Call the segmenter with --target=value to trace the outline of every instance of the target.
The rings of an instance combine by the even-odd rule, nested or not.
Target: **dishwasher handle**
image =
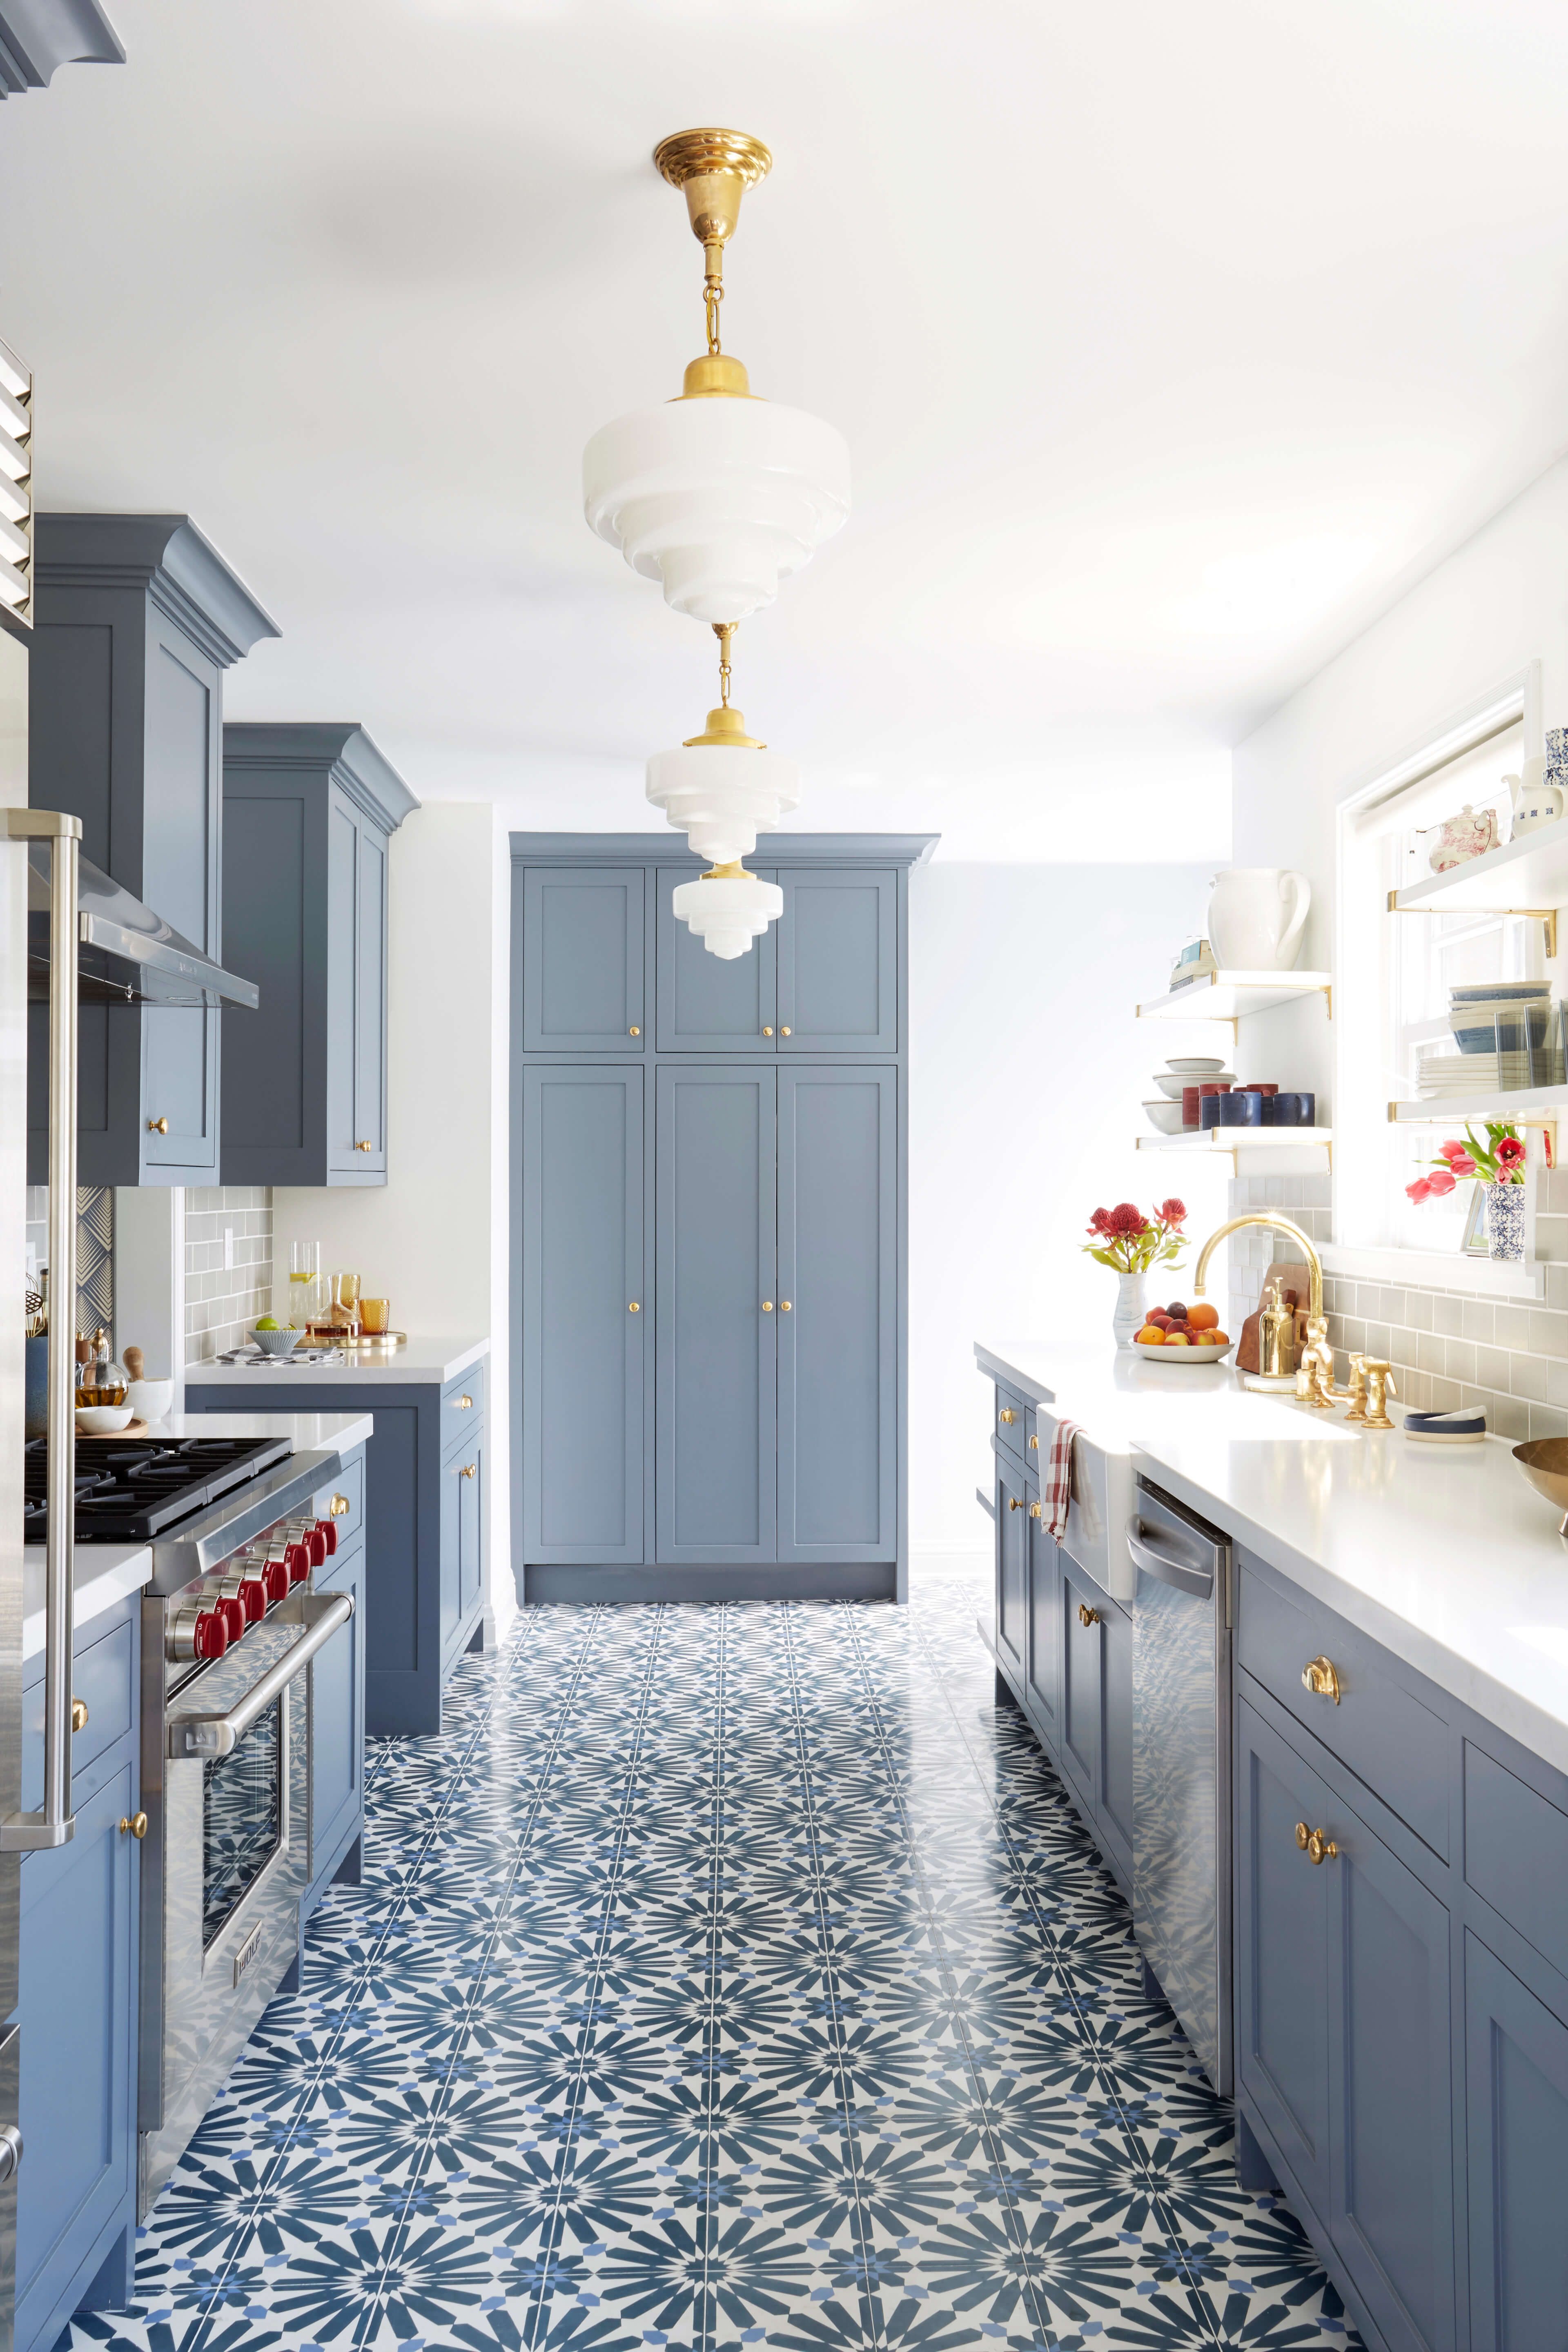
[[[1138,1569],[1154,1580],[1204,1601],[1213,1598],[1215,1570],[1195,1567],[1158,1549],[1151,1539],[1152,1532],[1136,1514],[1129,1522],[1127,1535],[1129,1552]]]

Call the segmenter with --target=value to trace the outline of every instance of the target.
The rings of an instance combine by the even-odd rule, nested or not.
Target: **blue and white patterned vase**
[[[1525,1186],[1510,1182],[1489,1182],[1486,1187],[1486,1224],[1489,1257],[1492,1261],[1520,1263],[1524,1259]]]

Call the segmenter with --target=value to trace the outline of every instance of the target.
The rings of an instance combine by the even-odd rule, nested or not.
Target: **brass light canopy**
[[[751,738],[744,730],[744,714],[730,703],[731,642],[737,624],[713,624],[713,633],[720,639],[721,703],[708,712],[705,731],[692,738],[683,740],[683,748],[715,746],[762,751],[767,748],[763,740]]]
[[[742,362],[721,350],[718,309],[722,300],[722,250],[737,226],[742,198],[747,187],[757,184],[773,167],[770,150],[748,134],[708,127],[681,131],[663,139],[654,150],[654,163],[667,182],[685,192],[691,229],[704,249],[704,293],[708,337],[708,352],[687,366],[681,399],[723,396],[750,399],[749,379]]]

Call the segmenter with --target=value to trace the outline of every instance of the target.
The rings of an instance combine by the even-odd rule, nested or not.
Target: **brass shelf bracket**
[[[1447,909],[1439,903],[1408,906],[1400,904],[1400,892],[1391,889],[1387,895],[1387,911],[1395,914],[1434,915],[1447,912],[1493,911],[1509,915],[1517,919],[1540,921],[1543,925],[1545,955],[1548,961],[1555,961],[1558,953],[1558,932],[1559,910],[1554,908],[1510,908],[1489,910],[1478,909]]]

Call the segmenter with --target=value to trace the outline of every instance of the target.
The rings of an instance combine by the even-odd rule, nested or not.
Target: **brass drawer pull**
[[[455,1401],[455,1410],[468,1410],[473,1408],[473,1401],[470,1395],[465,1393]]]
[[[628,1313],[635,1315],[640,1312],[640,1303],[635,1300],[628,1303]]]
[[[71,1702],[70,1716],[71,1729],[73,1733],[79,1733],[86,1728],[89,1720],[88,1704],[79,1697],[73,1697]]]
[[[793,1034],[790,1025],[782,1025],[780,1033],[782,1036],[788,1037]]]
[[[1001,1423],[1009,1425],[1013,1424],[1016,1419],[1015,1412],[1010,1408],[1001,1408],[998,1416]]]
[[[773,1034],[773,1030],[772,1024],[764,1024],[762,1033],[765,1037],[772,1037]]]
[[[788,1299],[783,1299],[780,1303],[780,1308],[783,1313],[788,1313],[792,1311],[792,1302]]]
[[[140,1842],[145,1838],[148,1827],[148,1817],[144,1811],[140,1811],[132,1816],[120,1818],[119,1829],[121,1835],[128,1833]]]
[[[766,1313],[772,1313],[773,1302],[770,1299],[764,1299],[762,1303],[762,1312]]]
[[[1294,1828],[1297,1846],[1308,1854],[1310,1860],[1315,1866],[1321,1865],[1325,1859],[1338,1857],[1339,1849],[1332,1840],[1326,1839],[1323,1831],[1314,1828],[1310,1831],[1305,1822],[1298,1822]]]
[[[1341,1679],[1333,1664],[1326,1655],[1321,1654],[1309,1662],[1302,1671],[1301,1681],[1304,1687],[1317,1696],[1331,1696],[1336,1706],[1341,1704],[1342,1690]]]
[[[473,1479],[477,1474],[477,1461],[460,1468],[458,1475],[468,1479]]]
[[[629,1028],[628,1033],[631,1037],[639,1037],[641,1033],[640,1026],[633,1024]]]
[[[1037,1520],[1043,1518],[1043,1509],[1041,1504],[1037,1501],[1029,1507],[1029,1516]]]
[[[349,1496],[336,1493],[330,1502],[330,1516],[334,1518],[345,1516],[350,1512],[352,1507]]]
[[[149,1118],[146,1123],[148,1131],[166,1135],[169,1130],[169,1124],[166,1116],[156,1118]]]
[[[1038,1451],[1038,1435],[1030,1435],[1028,1442],[1029,1450]]]
[[[1078,1614],[1081,1625],[1087,1629],[1102,1622],[1099,1612],[1080,1602],[1078,1608]]]
[[[358,1151],[368,1152],[374,1149],[371,1139],[361,1139],[356,1142],[354,1147]]]
[[[1021,1499],[1014,1497],[1008,1497],[1008,1511],[1016,1511],[1023,1507]]]

